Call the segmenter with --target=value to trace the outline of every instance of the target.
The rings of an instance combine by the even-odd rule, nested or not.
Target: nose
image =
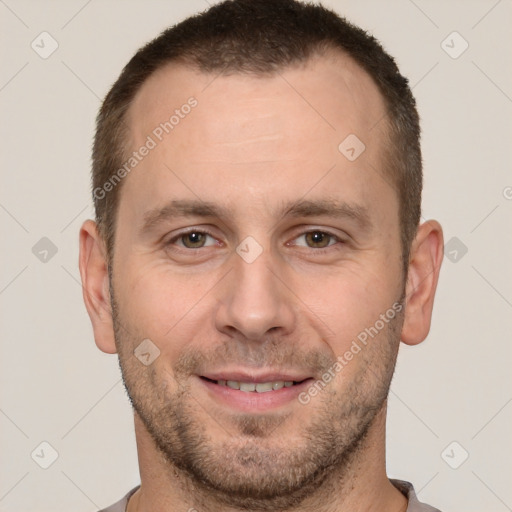
[[[233,256],[234,268],[227,276],[218,292],[218,305],[215,317],[216,328],[220,331],[243,340],[263,341],[266,335],[270,334],[283,336],[291,333],[296,325],[296,313],[293,294],[287,286],[286,279],[276,264],[272,262],[268,252],[264,251],[256,260],[249,263],[235,253]]]

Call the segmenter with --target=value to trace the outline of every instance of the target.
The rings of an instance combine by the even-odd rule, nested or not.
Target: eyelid
[[[319,228],[312,228],[303,230],[292,238],[292,242],[297,239],[310,233],[321,233],[335,239],[337,243],[344,243],[347,241],[342,237],[327,229]],[[324,247],[314,247],[302,246],[297,246],[297,244],[291,244],[287,241],[286,245],[291,245],[297,247],[305,247],[306,249],[310,249],[316,252],[320,252],[323,250],[328,250],[337,244],[336,243],[327,245]]]
[[[308,235],[306,234],[317,232],[327,235],[335,239],[339,242],[346,243],[348,236],[344,235],[338,234],[326,228],[316,227],[308,227],[306,230],[303,226],[300,231],[295,234],[291,240],[293,241],[301,236]]]
[[[182,249],[189,251],[203,248],[205,246],[194,249],[188,248],[183,245],[177,245],[176,242],[188,234],[193,233],[197,233],[204,234],[209,236],[215,240],[218,241],[217,237],[209,230],[205,228],[199,228],[191,227],[183,230],[173,235],[165,240],[164,243],[165,246],[174,245]],[[210,247],[209,245],[205,247]]]

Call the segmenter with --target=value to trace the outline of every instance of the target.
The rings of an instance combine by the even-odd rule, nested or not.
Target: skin
[[[427,337],[442,257],[443,231],[435,220],[420,225],[412,246],[407,281],[403,279],[397,197],[382,169],[385,122],[372,129],[385,112],[382,97],[370,77],[345,55],[321,55],[273,76],[212,76],[175,64],[159,70],[142,87],[129,110],[130,148],[137,149],[159,124],[193,95],[199,103],[123,181],[110,283],[105,248],[94,221],[85,221],[80,232],[80,265],[85,303],[93,325],[96,344],[103,352],[119,354],[124,379],[134,406],[141,486],[130,501],[128,511],[170,510],[229,511],[242,510],[401,511],[407,508],[406,498],[389,482],[385,469],[385,433],[386,399],[400,341],[414,346]],[[309,379],[301,390],[319,378],[350,348],[352,341],[404,296],[404,307],[308,404],[302,405],[295,395],[277,404],[265,401],[271,393],[251,394],[231,391],[228,398],[221,397],[216,386],[200,377],[240,372],[255,383],[271,373]],[[173,200],[191,200],[225,209],[227,215],[171,215],[144,231],[145,216]],[[287,203],[336,199],[366,213],[366,224],[350,216],[300,212],[294,217],[282,210]],[[354,134],[365,143],[366,150],[352,163],[337,148],[348,134]],[[148,337],[161,352],[157,360],[145,367],[132,353]],[[235,249],[250,235],[263,250],[250,264]],[[211,233],[198,241],[199,248],[186,248],[183,230]],[[313,237],[307,231],[333,234]]]

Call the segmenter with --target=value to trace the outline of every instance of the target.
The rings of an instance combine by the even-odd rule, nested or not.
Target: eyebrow
[[[307,217],[324,216],[339,219],[349,219],[356,222],[359,229],[368,230],[373,227],[367,207],[333,199],[309,200],[302,199],[286,203],[281,208],[280,218],[293,217]],[[223,206],[210,202],[198,200],[172,200],[162,207],[149,210],[143,216],[143,224],[140,230],[141,234],[151,231],[161,224],[178,217],[192,217],[215,218],[225,221],[232,216],[231,211]]]

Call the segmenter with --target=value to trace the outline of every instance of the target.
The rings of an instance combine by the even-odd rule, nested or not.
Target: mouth
[[[200,375],[198,380],[202,389],[206,391],[208,398],[216,404],[239,412],[256,413],[262,413],[298,403],[298,395],[303,391],[314,381],[313,377],[295,375],[270,374],[258,376],[236,373],[225,373],[216,375]]]
[[[290,388],[303,382],[309,379],[304,379],[300,381],[286,380],[271,380],[264,382],[243,381],[219,379],[215,380],[202,376],[201,378],[214,384],[221,386],[226,386],[231,389],[252,393],[263,393],[280,390],[285,387]]]

